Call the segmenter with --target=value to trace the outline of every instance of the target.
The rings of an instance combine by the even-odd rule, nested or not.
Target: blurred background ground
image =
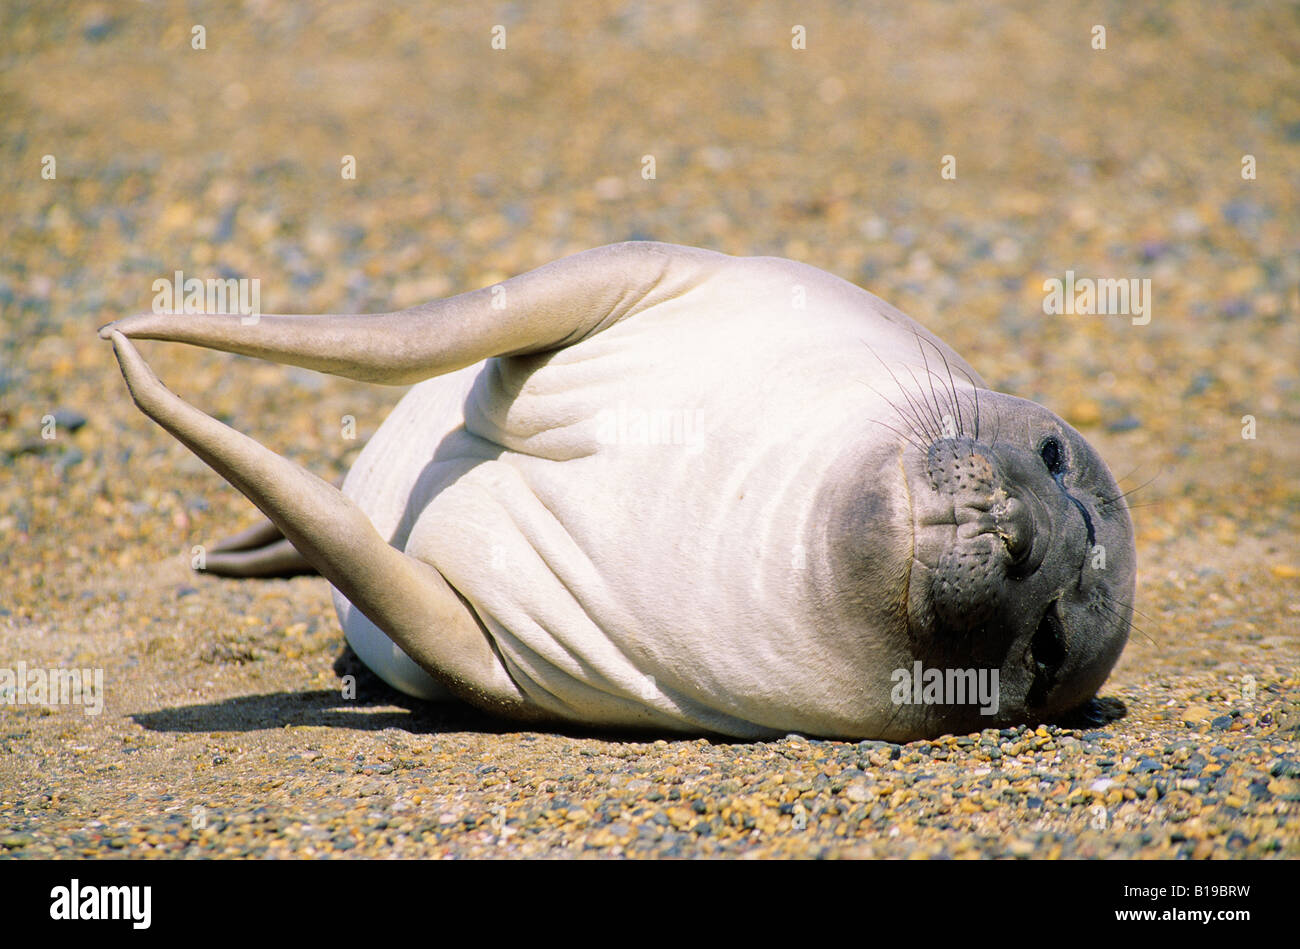
[[[1300,252],[1300,7],[1284,3],[721,4],[246,3],[4,4],[0,22],[0,665],[104,667],[106,711],[0,705],[0,855],[350,855],[1296,856],[1300,482]],[[408,706],[364,679],[360,702],[342,702],[332,664],[342,642],[323,580],[231,584],[189,572],[189,552],[251,522],[249,504],[131,406],[98,324],[151,306],[153,281],[173,275],[259,278],[264,312],[381,311],[481,286],[579,250],[635,237],[799,259],[865,286],[936,331],[999,389],[1041,402],[1082,430],[1136,495],[1140,624],[1103,694],[1126,704],[1127,716],[1098,728],[1015,730],[897,746],[807,741],[736,743],[525,732],[467,711]],[[174,391],[327,478],[339,477],[401,393],[191,348],[145,343],[144,353]],[[1151,319],[1043,315],[1043,281],[1065,274],[1152,280]],[[356,180],[340,176],[342,156],[355,156]],[[940,177],[943,155],[956,158],[956,179]],[[357,439],[343,438],[342,416],[356,417]]]

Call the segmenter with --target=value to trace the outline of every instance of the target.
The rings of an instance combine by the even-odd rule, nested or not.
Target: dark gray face
[[[1127,507],[1107,466],[1079,433],[1040,405],[998,393],[980,392],[980,425],[954,437],[928,438],[904,450],[903,463],[910,496],[914,544],[908,587],[908,638],[915,658],[927,669],[998,669],[997,714],[984,715],[970,702],[923,706],[921,718],[948,732],[1050,718],[1087,702],[1102,684],[1127,640],[1135,588],[1136,563],[1133,531]]]

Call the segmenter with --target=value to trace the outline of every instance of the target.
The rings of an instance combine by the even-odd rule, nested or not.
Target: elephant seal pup
[[[104,326],[136,404],[254,502],[273,522],[230,542],[208,560],[212,571],[246,576],[308,563],[333,583],[341,624],[358,656],[392,686],[419,697],[454,697],[514,718],[766,737],[789,733],[902,741],[1060,715],[1085,703],[1102,684],[1127,639],[1135,587],[1135,548],[1128,510],[1105,463],[1076,431],[1038,404],[992,391],[951,348],[874,295],[812,267],[776,258],[741,258],[659,243],[633,242],[583,252],[492,287],[398,312],[372,315],[264,316],[250,326],[236,315],[139,315]],[[180,400],[160,384],[129,339],[179,341],[410,389],[364,449],[340,491]]]

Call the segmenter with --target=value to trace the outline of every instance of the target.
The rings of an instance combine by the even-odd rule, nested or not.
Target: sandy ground
[[[290,855],[1299,856],[1300,558],[1300,329],[1300,106],[1295,8],[1284,4],[1175,3],[1148,13],[1113,4],[952,4],[767,6],[573,4],[561,9],[352,3],[318,14],[264,4],[51,5],[0,10],[0,217],[0,667],[102,669],[105,707],[0,704],[0,856]],[[341,638],[322,579],[233,583],[191,573],[189,552],[252,523],[251,506],[131,406],[98,324],[151,306],[153,281],[173,275],[258,277],[265,312],[379,311],[486,285],[571,252],[634,237],[800,259],[865,286],[935,330],[1000,389],[1039,401],[1085,432],[1133,494],[1140,566],[1137,629],[1102,694],[1119,717],[890,745],[789,739],[754,743],[521,730],[470,711],[408,703],[363,675],[355,701],[340,695]],[[145,356],[178,394],[328,478],[338,478],[401,393],[174,345],[144,344]],[[1043,314],[1043,281],[1065,275],[1151,279],[1151,320]],[[492,49],[493,25],[506,26],[506,49]],[[793,27],[806,27],[806,49],[792,49]]]

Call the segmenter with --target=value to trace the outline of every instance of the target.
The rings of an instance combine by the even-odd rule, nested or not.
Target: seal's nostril
[[[1010,556],[1012,565],[1021,563],[1031,552],[1033,545],[1033,519],[1028,507],[1021,501],[1014,497],[1007,500],[1003,508],[996,516],[997,529]]]

